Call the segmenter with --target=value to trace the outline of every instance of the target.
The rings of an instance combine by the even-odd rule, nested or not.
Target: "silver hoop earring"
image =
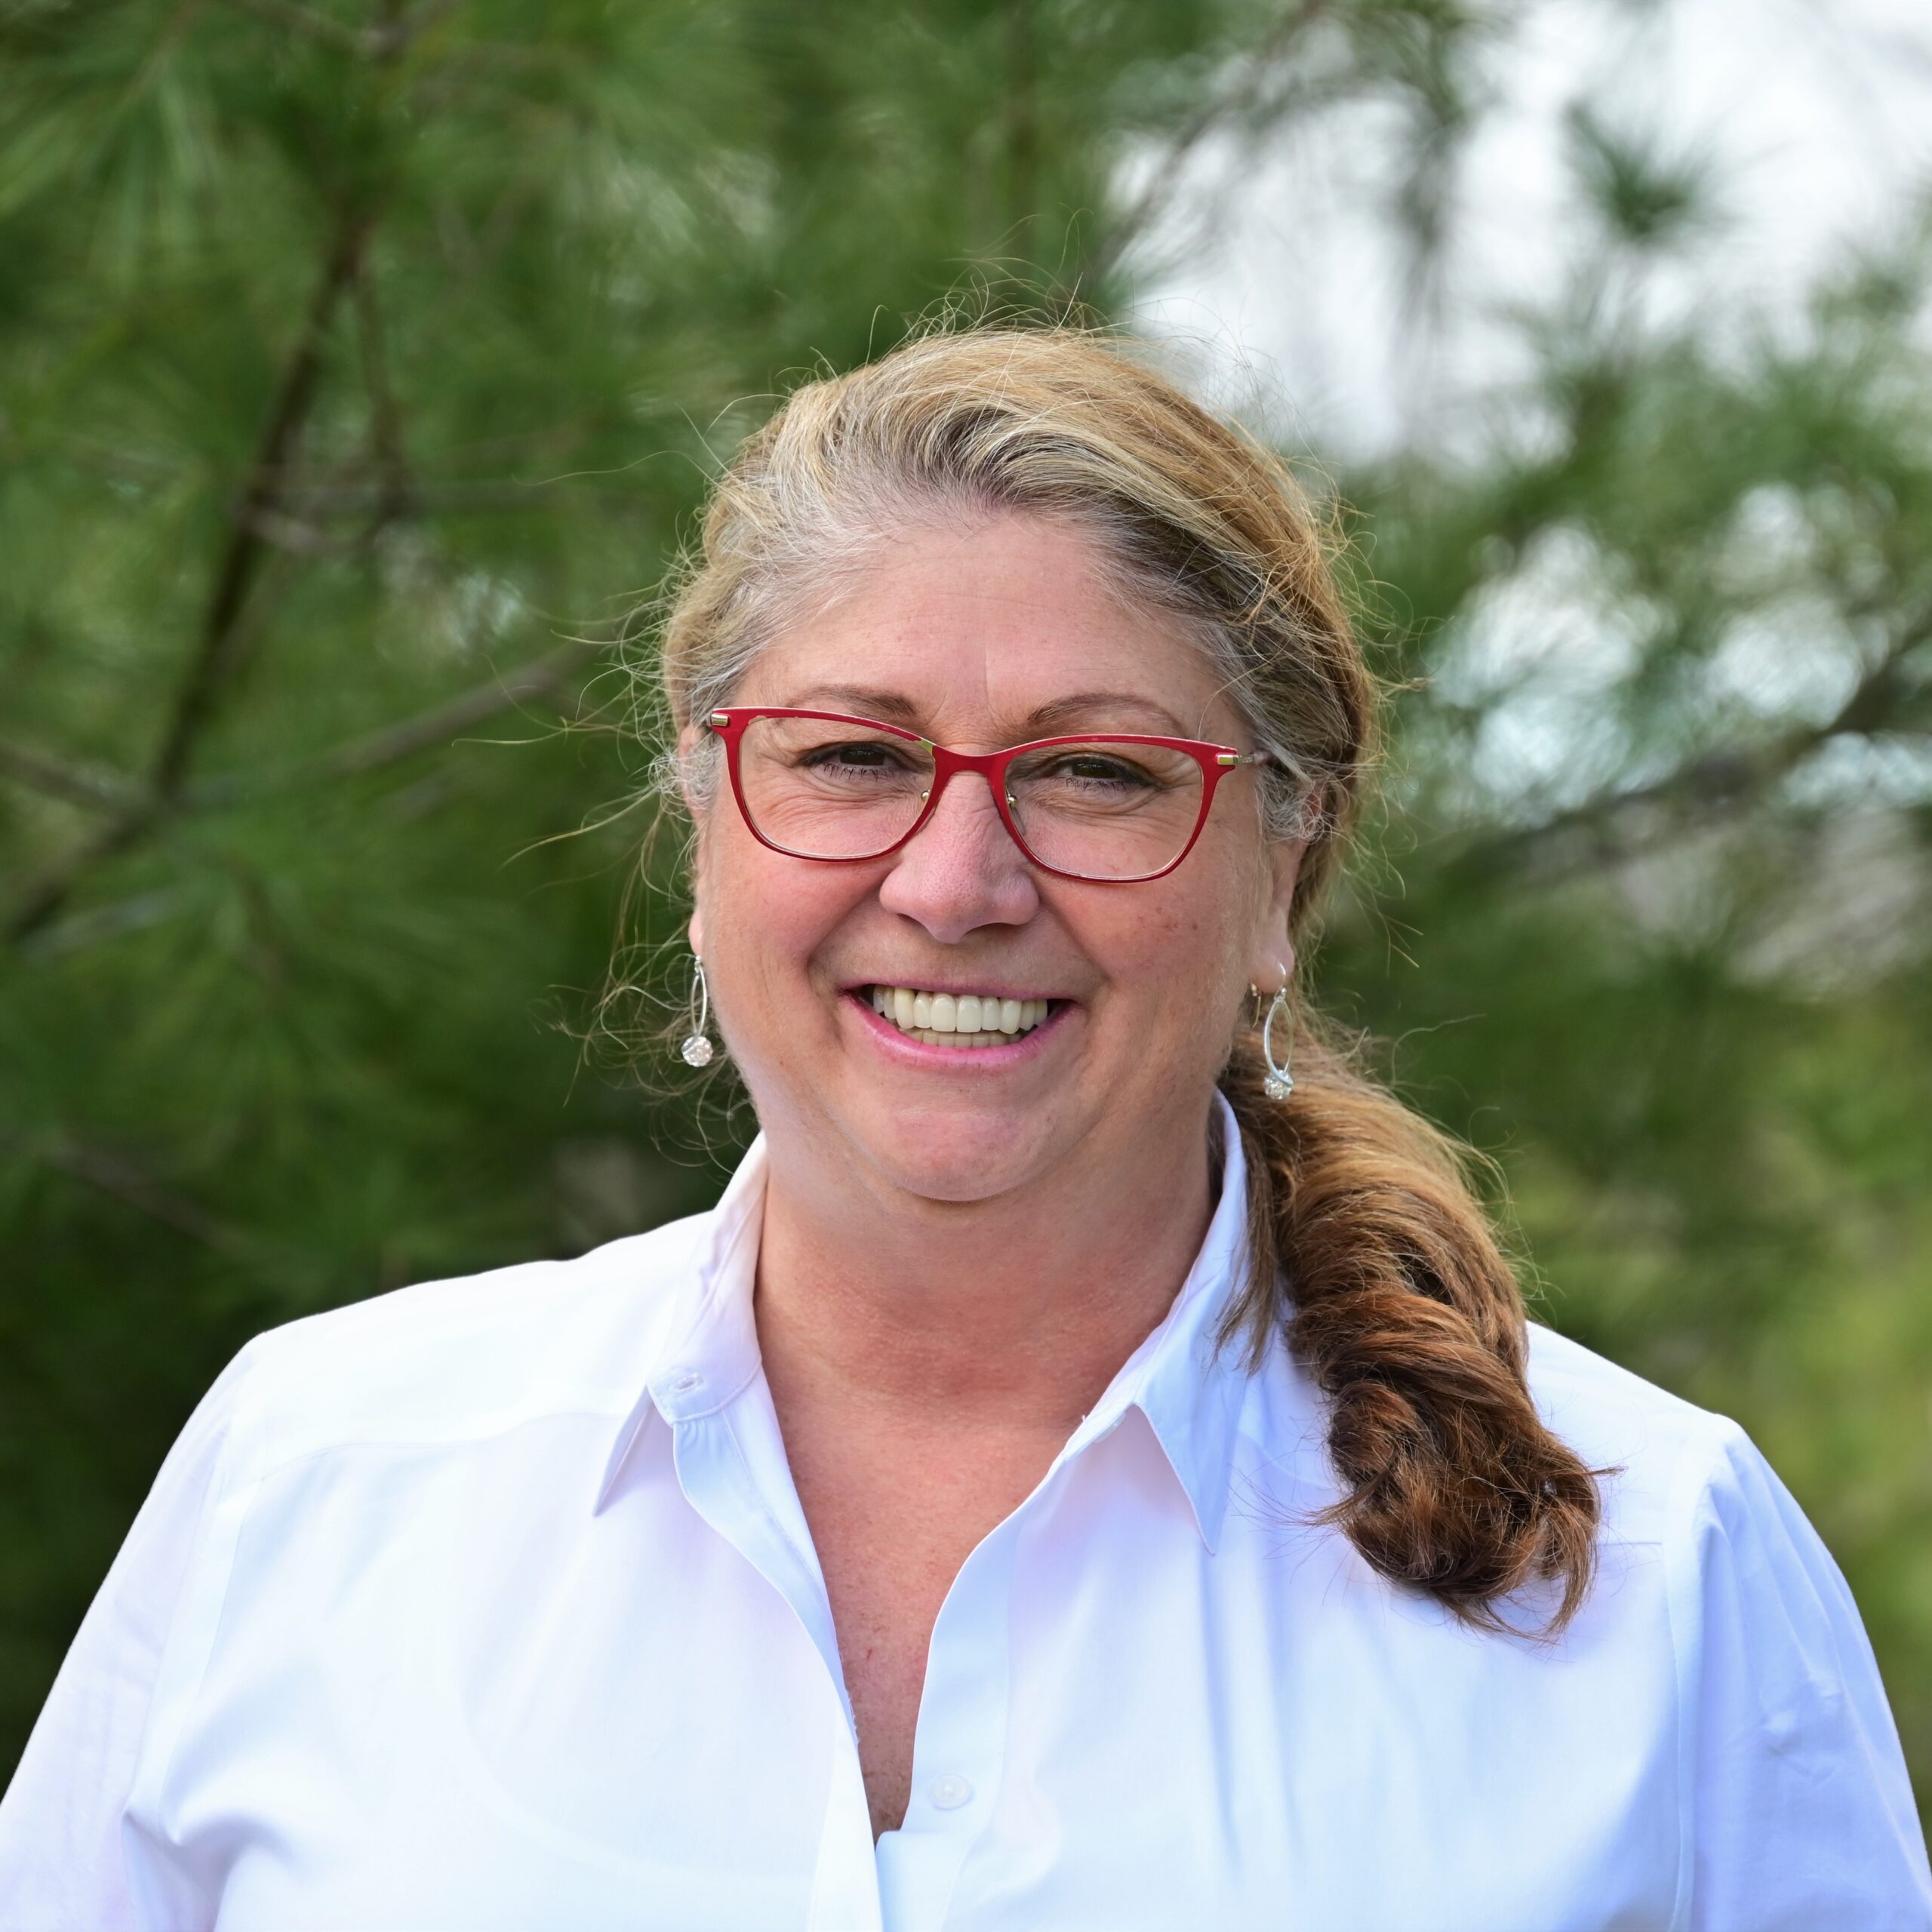
[[[1287,1063],[1277,1063],[1272,1045],[1272,1028],[1278,1015],[1288,1007],[1286,989],[1277,991],[1267,1011],[1262,1029],[1262,1048],[1266,1069],[1263,1089],[1267,1098],[1278,1102],[1286,1101],[1294,1091],[1294,1081]]]
[[[680,1050],[681,1059],[689,1066],[700,1069],[709,1064],[714,1057],[714,1048],[706,1032],[709,1015],[708,987],[701,960],[694,959],[694,991],[699,1005],[699,1014],[694,1029],[682,1041]]]

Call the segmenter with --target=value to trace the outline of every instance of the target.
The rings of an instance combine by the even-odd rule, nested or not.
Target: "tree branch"
[[[614,485],[601,484],[594,473],[528,480],[454,479],[441,481],[411,479],[408,506],[411,510],[503,510],[523,513],[542,492],[568,481],[574,488],[635,501],[635,485],[621,481]],[[352,483],[309,483],[292,488],[287,500],[291,508],[312,516],[368,514],[382,503],[383,485]]]
[[[229,0],[229,4],[260,19],[284,27],[298,36],[355,56],[366,57],[372,51],[368,32],[351,26],[288,0]]]
[[[290,790],[368,774],[448,742],[455,734],[524,700],[555,691],[600,648],[587,640],[574,640],[543,658],[415,715],[279,771],[220,775],[196,783],[183,795],[183,805],[203,809],[227,806]]]
[[[361,59],[378,61],[394,60],[434,23],[454,10],[460,0],[430,0],[407,17],[387,18],[368,28],[355,28],[290,0],[229,0],[229,4],[309,40]]]
[[[591,640],[573,639],[541,659],[491,679],[429,709],[278,771],[220,774],[187,785],[175,795],[171,808],[178,811],[219,810],[286,792],[366,774],[445,743],[466,728],[523,701],[558,691],[601,648]],[[62,762],[28,748],[0,740],[0,775],[66,801],[121,815],[146,804],[147,795],[133,780],[104,768]]]
[[[374,217],[365,208],[346,208],[332,235],[302,329],[283,370],[247,481],[229,518],[228,537],[216,571],[195,651],[183,679],[141,794],[76,848],[29,881],[5,924],[5,934],[15,943],[32,935],[57,914],[86,872],[143,840],[175,804],[198,741],[248,654],[258,630],[245,622],[250,593],[269,549],[257,525],[278,512],[299,435],[313,402],[321,372],[322,343],[337,304],[356,272]]]
[[[22,786],[68,802],[96,810],[124,812],[131,809],[143,795],[137,782],[106,767],[60,759],[28,746],[0,740],[0,774]]]
[[[260,1243],[221,1222],[125,1158],[95,1146],[65,1138],[40,1140],[0,1128],[0,1143],[76,1183],[102,1192],[142,1215],[235,1262],[258,1265],[269,1253]]]
[[[337,303],[355,275],[372,222],[367,211],[346,211],[331,242],[301,334],[285,368],[251,472],[235,512],[202,626],[201,641],[152,765],[150,783],[157,797],[165,799],[180,786],[197,740],[208,721],[226,685],[238,667],[242,613],[265,553],[255,519],[278,510],[296,442],[311,407],[321,370],[322,342]]]
[[[1899,714],[1917,694],[1914,682],[1903,675],[1906,658],[1932,639],[1932,613],[1906,625],[1829,720],[1797,728],[1761,746],[1708,749],[1652,781],[1602,793],[1537,823],[1489,838],[1466,850],[1453,862],[1453,872],[1467,878],[1488,878],[1531,869],[1544,880],[1568,875],[1586,866],[1613,864],[1647,841],[1624,838],[1618,829],[1635,816],[1694,806],[1725,814],[1741,811],[1829,740],[1843,735],[1870,736],[1900,727]]]
[[[373,280],[365,259],[355,278],[354,290],[358,338],[369,407],[371,441],[380,482],[379,495],[362,540],[371,541],[386,525],[408,512],[414,485],[405,453],[400,411],[389,379],[386,337]]]
[[[169,917],[187,903],[187,895],[178,884],[145,891],[69,915],[46,926],[22,944],[21,951],[29,957],[38,958],[58,956],[149,928]]]

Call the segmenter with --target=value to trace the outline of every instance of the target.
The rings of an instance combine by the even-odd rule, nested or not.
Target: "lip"
[[[846,991],[841,999],[882,1052],[903,1064],[926,1070],[943,1069],[964,1074],[991,1073],[1017,1066],[1044,1051],[1046,1041],[1057,1034],[1077,1003],[1057,1000],[1046,1017],[1029,1031],[1001,1045],[965,1049],[933,1046],[914,1038],[874,1011],[864,995],[873,981]],[[921,991],[949,992],[949,987],[921,986]],[[995,990],[983,983],[977,990],[983,994]]]

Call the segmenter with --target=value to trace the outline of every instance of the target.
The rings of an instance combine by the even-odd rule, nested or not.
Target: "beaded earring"
[[[683,1041],[680,1048],[681,1057],[690,1066],[699,1069],[708,1065],[714,1057],[714,1047],[706,1032],[709,1014],[708,988],[702,961],[694,958],[694,995],[700,1009],[694,1029]]]
[[[1286,1060],[1277,1063],[1272,1045],[1272,1029],[1278,1015],[1289,1009],[1287,991],[1284,988],[1276,992],[1269,1008],[1263,1025],[1262,1048],[1266,1070],[1263,1090],[1268,1098],[1278,1102],[1287,1101],[1294,1091],[1294,1081]]]

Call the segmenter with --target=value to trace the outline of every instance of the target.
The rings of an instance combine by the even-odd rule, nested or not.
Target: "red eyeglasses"
[[[1137,883],[1160,878],[1180,864],[1199,838],[1220,780],[1235,768],[1266,762],[1268,754],[1181,738],[1106,734],[1046,738],[980,755],[950,750],[900,726],[808,709],[733,707],[711,712],[704,722],[724,744],[734,794],[748,828],[764,845],[789,856],[825,863],[854,863],[882,857],[907,843],[931,818],[948,783],[961,772],[981,774],[1006,829],[1026,856],[1044,872],[1092,882]]]

